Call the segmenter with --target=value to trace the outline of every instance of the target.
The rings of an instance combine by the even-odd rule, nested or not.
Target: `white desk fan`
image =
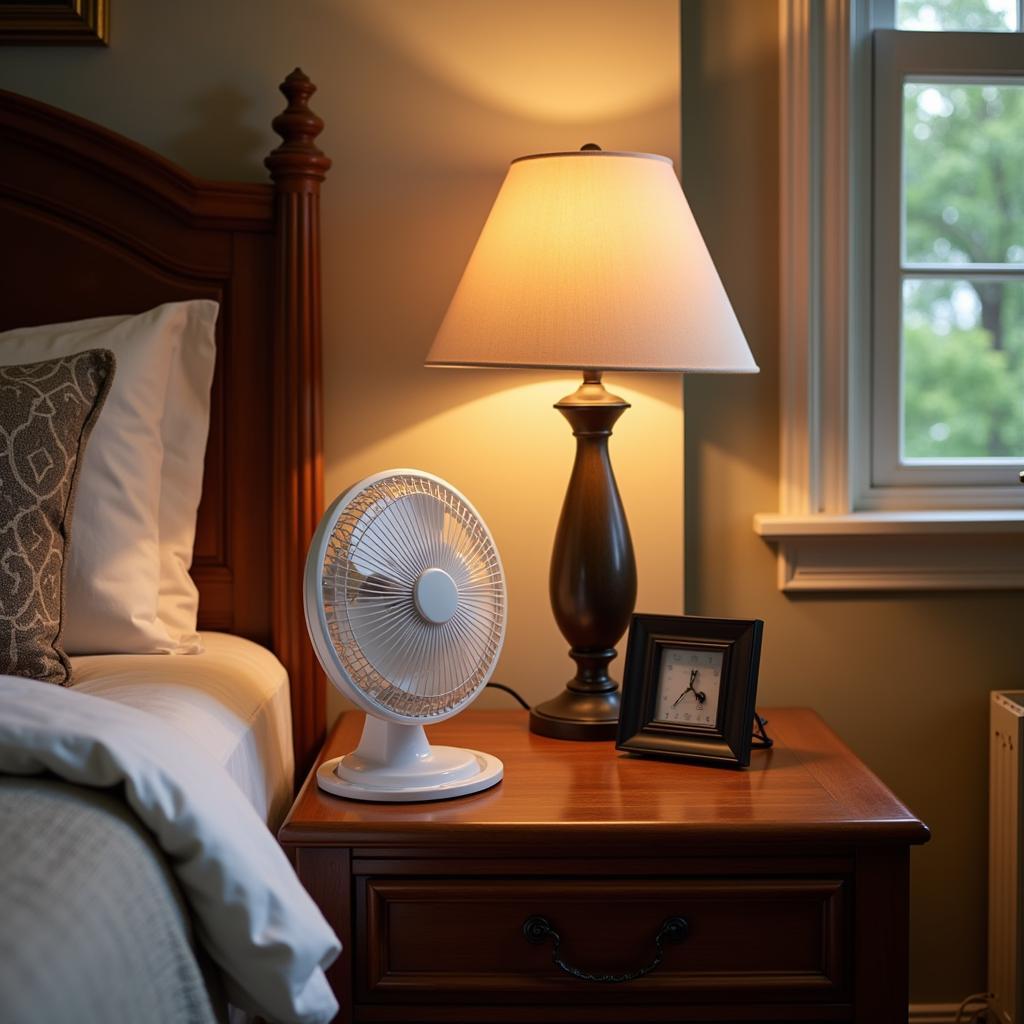
[[[332,684],[367,714],[360,743],[354,752],[324,763],[317,772],[321,789],[356,800],[407,802],[442,799],[478,792],[502,780],[502,761],[478,751],[429,745],[423,727],[458,714],[484,689],[495,666],[504,640],[507,599],[502,564],[492,537],[480,516],[463,495],[437,476],[411,469],[395,469],[370,476],[339,496],[323,516],[310,547],[305,570],[304,603],[307,626],[319,660]]]

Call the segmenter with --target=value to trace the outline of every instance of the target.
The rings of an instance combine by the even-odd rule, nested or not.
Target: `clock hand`
[[[693,691],[698,704],[702,707],[706,700],[706,692],[702,691],[697,691],[694,684],[699,677],[699,669],[691,669],[690,681],[688,689]]]
[[[694,683],[700,674],[698,669],[691,669],[690,678],[688,686],[685,690],[681,692],[672,705],[673,709],[684,698],[688,692],[693,692],[699,703],[703,703],[704,696],[694,689]]]

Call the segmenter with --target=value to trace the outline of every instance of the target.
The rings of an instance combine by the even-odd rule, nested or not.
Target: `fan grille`
[[[485,683],[502,644],[506,604],[501,565],[494,543],[473,509],[455,492],[433,477],[401,474],[374,481],[348,501],[331,529],[321,567],[321,590],[330,640],[350,682],[377,706],[408,718],[429,718],[451,711],[470,699]],[[430,622],[416,609],[416,582],[427,569],[443,569],[455,585],[459,599],[453,616],[443,623]]]

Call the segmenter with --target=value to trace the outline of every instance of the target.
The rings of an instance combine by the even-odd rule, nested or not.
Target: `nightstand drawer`
[[[356,992],[357,1002],[487,1003],[653,1003],[676,1002],[728,1004],[755,1000],[778,1003],[844,1002],[849,998],[848,883],[839,878],[673,879],[598,878],[554,880],[474,877],[461,879],[360,877],[356,882],[358,933]],[[558,956],[566,965],[591,975],[631,973],[651,963],[656,957],[656,937],[668,917],[684,918],[686,936],[679,941],[664,940],[662,963],[643,977],[616,984],[572,977],[552,962],[554,936],[542,932],[532,944],[523,931],[530,917],[542,917],[560,937]]]

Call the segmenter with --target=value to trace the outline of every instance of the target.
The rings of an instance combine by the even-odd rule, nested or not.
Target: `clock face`
[[[666,647],[662,649],[658,677],[654,721],[712,729],[716,726],[720,694],[721,676],[724,652],[720,651],[695,650]]]

